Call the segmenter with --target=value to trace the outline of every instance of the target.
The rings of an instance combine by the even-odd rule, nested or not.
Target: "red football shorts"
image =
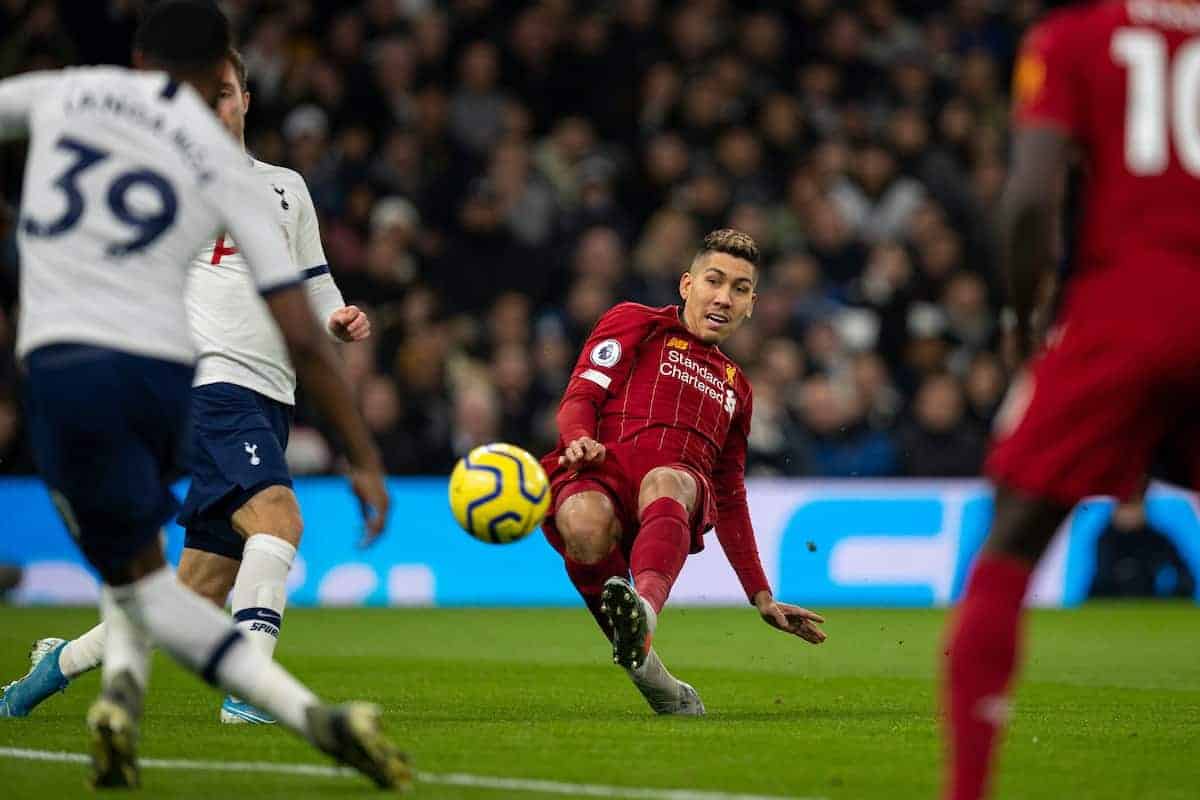
[[[1200,312],[1200,270],[1149,259],[1140,271],[1112,268],[1076,279],[1070,287],[1058,328],[1024,375],[1015,382],[998,415],[986,472],[998,484],[1034,496],[1071,505],[1090,495],[1112,495],[1123,499],[1141,491],[1155,456],[1168,449],[1180,471],[1175,474],[1200,487]]]
[[[622,545],[627,557],[639,529],[638,512],[638,498],[642,481],[651,470],[658,467],[670,467],[685,471],[695,479],[697,487],[696,505],[691,516],[691,553],[698,552],[704,548],[703,535],[715,525],[717,517],[716,504],[709,479],[697,470],[672,459],[670,454],[650,448],[636,448],[627,443],[606,445],[606,456],[602,464],[580,471],[569,471],[557,464],[558,451],[547,456],[541,461],[550,479],[552,501],[543,528],[549,540],[558,550],[560,540],[554,521],[554,515],[568,497],[586,491],[598,491],[607,495],[612,503],[623,533]]]

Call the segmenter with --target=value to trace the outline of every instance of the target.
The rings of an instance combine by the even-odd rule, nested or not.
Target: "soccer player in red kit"
[[[559,447],[543,460],[551,479],[552,505],[543,527],[547,539],[564,558],[567,573],[613,646],[614,661],[624,667],[653,709],[662,714],[702,715],[705,709],[694,689],[670,675],[651,646],[657,618],[689,552],[702,550],[704,533],[716,524],[717,536],[750,601],[768,624],[816,644],[825,639],[819,614],[775,601],[761,565],[746,502],[744,467],[752,407],[751,384],[718,346],[752,313],[759,251],[751,236],[732,230],[710,232],[679,285],[684,305],[652,308],[632,303],[620,303],[599,319],[577,362],[558,411]]]
[[[1082,168],[1082,216],[1072,238],[1070,270],[1056,324],[1014,385],[1000,415],[986,469],[997,488],[992,530],[974,566],[950,633],[944,687],[950,754],[946,800],[974,800],[986,796],[997,736],[1004,723],[1018,653],[1021,606],[1033,568],[1072,506],[1085,496],[1103,493],[1124,498],[1139,490],[1156,448],[1165,443],[1185,450],[1192,486],[1200,484],[1200,440],[1177,436],[1200,407],[1200,194],[1200,2],[1130,0],[1073,6],[1050,15],[1026,35],[1014,80],[1014,143],[1009,180],[1001,202],[1003,259],[1023,353],[1030,349],[1033,311],[1041,280],[1054,271],[1060,190],[1072,150],[1079,152]]]

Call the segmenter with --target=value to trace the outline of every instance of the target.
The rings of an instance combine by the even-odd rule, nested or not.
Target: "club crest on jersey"
[[[275,193],[279,196],[280,200],[281,208],[286,211],[290,208],[290,206],[285,197],[285,189],[278,187],[274,184],[271,184],[271,187]]]
[[[725,368],[726,382],[732,386],[735,384],[736,374],[736,368],[731,364],[727,364]]]
[[[685,350],[689,349],[690,343],[686,340],[679,337],[671,337],[666,343],[666,347],[681,350]]]
[[[617,363],[620,359],[622,351],[620,343],[614,339],[607,339],[594,346],[590,354],[590,361],[597,366],[604,367],[611,367]]]
[[[1020,56],[1014,73],[1013,84],[1013,94],[1016,107],[1026,106],[1036,100],[1041,93],[1046,77],[1046,64],[1038,54],[1026,52]]]
[[[261,459],[257,454],[258,444],[251,445],[249,442],[244,442],[244,451],[250,456],[249,463],[253,466],[257,466],[261,463]]]

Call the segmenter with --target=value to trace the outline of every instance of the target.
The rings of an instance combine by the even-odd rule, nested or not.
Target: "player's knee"
[[[267,533],[298,547],[303,531],[303,521],[295,495],[289,487],[275,485],[268,487],[255,495],[233,514],[231,521],[235,529],[244,539],[256,534]]]
[[[555,515],[556,526],[564,542],[567,556],[574,561],[586,564],[597,563],[605,558],[616,544],[619,532],[611,502],[603,494],[596,492],[585,492],[568,498]]]
[[[658,467],[648,472],[642,481],[639,492],[639,510],[643,509],[651,503],[661,498],[669,498],[678,501],[690,512],[694,506],[696,493],[695,480],[683,470],[666,467]]]

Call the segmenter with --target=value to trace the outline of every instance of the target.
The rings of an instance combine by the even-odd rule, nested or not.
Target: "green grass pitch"
[[[289,610],[278,658],[328,699],[369,699],[384,705],[389,730],[413,755],[419,770],[614,786],[854,800],[935,799],[940,766],[935,677],[944,612],[935,611],[827,609],[829,643],[815,648],[766,628],[750,609],[667,609],[656,642],[669,668],[699,689],[710,712],[706,719],[655,718],[619,671],[584,610]],[[999,798],[1183,800],[1200,797],[1200,614],[1193,605],[1123,604],[1032,614],[1029,656],[1003,758]],[[144,758],[327,763],[283,730],[218,725],[219,695],[156,655],[142,740]],[[378,797],[360,778],[144,769],[142,796],[179,798]],[[98,688],[98,675],[90,674],[24,720],[0,720],[0,747],[84,752],[83,712]],[[35,637],[79,633],[95,619],[93,610],[0,608],[0,679],[24,674],[29,644]],[[0,797],[13,798],[73,797],[84,794],[85,766],[0,759]],[[416,798],[485,798],[550,796],[531,792],[419,783]]]

